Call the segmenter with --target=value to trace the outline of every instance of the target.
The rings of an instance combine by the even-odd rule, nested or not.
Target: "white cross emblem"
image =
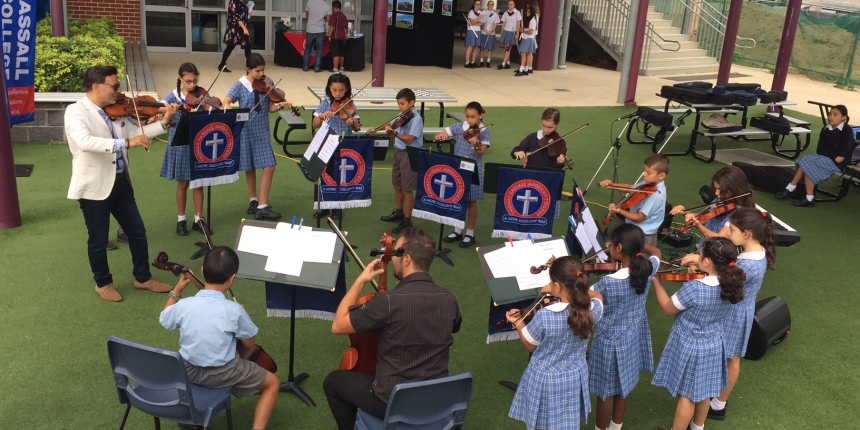
[[[346,175],[347,171],[355,170],[355,166],[348,164],[347,158],[341,158],[341,161],[339,169],[340,171],[340,184],[346,183]]]
[[[445,200],[445,193],[447,188],[455,186],[452,182],[447,182],[447,175],[443,174],[440,179],[434,180],[434,183],[440,186],[439,199],[441,200]]]
[[[529,208],[531,202],[536,202],[539,200],[537,196],[531,196],[531,189],[526,189],[524,194],[516,197],[517,200],[523,202],[523,209],[522,216],[529,216]]]
[[[213,136],[212,140],[205,141],[206,146],[209,146],[213,148],[212,155],[212,159],[218,159],[218,146],[224,143],[224,139],[219,138],[217,131]]]

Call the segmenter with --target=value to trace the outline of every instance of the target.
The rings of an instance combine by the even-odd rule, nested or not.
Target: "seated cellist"
[[[376,373],[369,373],[341,370],[335,370],[326,377],[323,387],[332,413],[340,430],[354,429],[357,408],[380,418],[384,417],[389,397],[395,385],[404,382],[415,382],[448,376],[449,348],[453,341],[452,333],[458,332],[462,321],[458,300],[454,294],[434,283],[428,272],[436,252],[434,240],[421,230],[414,227],[407,227],[396,242],[391,260],[396,278],[400,281],[394,289],[380,292],[364,304],[357,305],[363,286],[384,272],[381,260],[377,259],[368,264],[349,289],[338,307],[332,328],[334,334],[349,334],[375,332],[377,344]]]

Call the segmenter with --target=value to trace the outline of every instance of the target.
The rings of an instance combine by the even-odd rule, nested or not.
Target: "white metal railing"
[[[665,18],[671,20],[673,26],[681,29],[681,33],[690,35],[691,39],[698,42],[700,48],[706,51],[708,56],[715,58],[719,61],[725,36],[727,17],[706,0],[652,0],[651,2],[657,12],[663,13]],[[751,38],[736,36],[735,47],[743,49],[750,49],[756,45],[756,41]]]

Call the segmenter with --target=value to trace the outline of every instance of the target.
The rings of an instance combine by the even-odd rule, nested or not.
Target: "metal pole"
[[[66,36],[65,31],[65,21],[64,4],[63,0],[50,0],[50,6],[52,29],[52,37],[62,37]]]
[[[723,84],[728,82],[730,74],[735,46],[741,14],[743,4],[743,0],[731,0],[729,12],[727,19],[725,34],[721,53],[719,69],[717,80],[717,84]]]
[[[13,154],[11,143],[11,127],[8,107],[8,96],[4,74],[0,73],[0,120],[0,229],[9,229],[21,226],[21,219]]]
[[[372,53],[372,76],[376,79],[371,86],[380,87],[384,86],[387,33],[387,24],[388,4],[386,0],[376,0],[374,10]]]
[[[640,0],[631,0],[630,11],[626,28],[622,56],[622,62],[619,69],[621,72],[621,78],[619,84],[617,103],[624,103],[628,100],[626,96],[628,85],[630,78],[629,74],[632,58],[633,46],[635,38],[636,25],[638,14]],[[634,81],[638,78],[638,66],[637,64],[636,74],[632,77]]]
[[[566,57],[569,41],[570,20],[572,13],[573,0],[565,0],[562,21],[562,31],[561,33],[559,54],[557,64],[558,69],[566,69]]]
[[[785,83],[790,63],[790,59],[799,18],[801,12],[802,0],[789,0],[786,13],[781,40],[775,67],[773,82],[771,86],[772,90],[784,90]]]
[[[627,89],[626,97],[624,101],[625,105],[632,106],[636,106],[635,98],[642,55],[644,36],[647,19],[647,13],[649,5],[648,0],[639,0],[637,17],[635,25],[634,39],[631,51],[631,62],[629,66]],[[633,6],[631,3],[631,15]]]
[[[560,48],[564,40],[562,37],[564,17],[563,18],[564,10],[564,4],[569,0],[560,0],[560,4],[559,9],[557,15],[557,21],[556,36],[554,39],[554,60],[551,68],[558,68],[559,60]]]

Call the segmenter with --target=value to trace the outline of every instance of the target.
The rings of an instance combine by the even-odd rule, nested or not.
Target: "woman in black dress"
[[[230,0],[228,7],[227,29],[224,36],[223,42],[227,45],[223,53],[222,60],[217,69],[227,73],[232,72],[225,67],[227,60],[235,47],[240,45],[244,48],[246,60],[251,54],[251,49],[247,24],[250,18],[250,13],[245,0]]]

